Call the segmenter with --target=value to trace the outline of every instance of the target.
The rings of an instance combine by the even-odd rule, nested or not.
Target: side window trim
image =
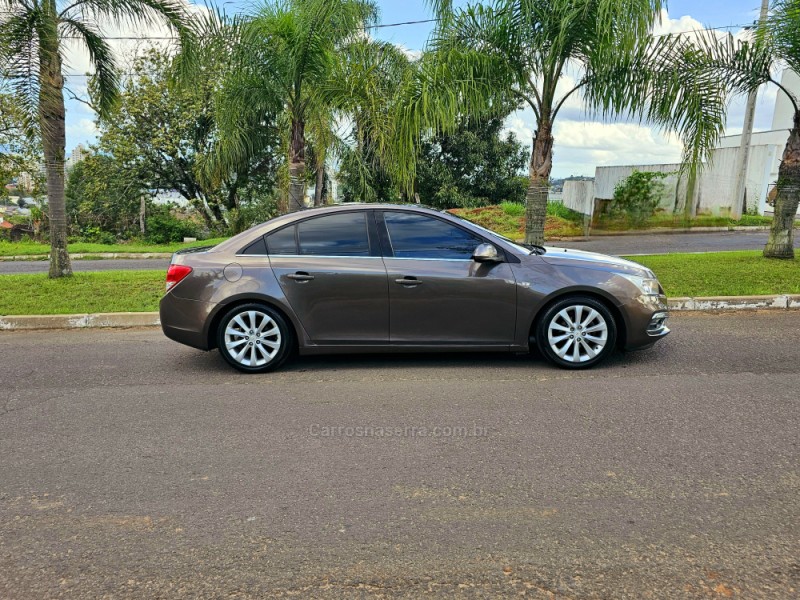
[[[381,210],[376,210],[374,211],[379,233],[379,239],[383,257],[388,258],[394,258],[394,253],[389,236],[388,231],[384,216],[387,211]]]

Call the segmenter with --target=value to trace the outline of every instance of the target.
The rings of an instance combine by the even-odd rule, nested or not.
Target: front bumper
[[[621,307],[626,317],[626,336],[624,347],[627,350],[645,349],[651,346],[668,335],[670,331],[666,324],[669,314],[666,296],[660,295],[658,296],[641,296],[630,303]]]

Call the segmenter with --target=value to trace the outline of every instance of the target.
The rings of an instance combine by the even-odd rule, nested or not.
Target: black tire
[[[238,370],[247,373],[262,373],[274,370],[281,366],[291,354],[294,342],[293,330],[279,312],[266,305],[258,303],[249,303],[234,307],[225,313],[220,321],[216,334],[219,352],[228,363]],[[241,348],[244,355],[235,351]]]
[[[535,337],[540,352],[551,362],[560,368],[569,369],[584,369],[592,367],[606,359],[613,351],[616,344],[617,332],[617,325],[611,312],[603,303],[591,297],[575,295],[560,299],[546,309],[537,322]]]

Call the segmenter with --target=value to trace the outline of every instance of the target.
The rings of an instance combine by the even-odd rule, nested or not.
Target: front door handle
[[[404,277],[396,279],[395,283],[409,287],[414,287],[422,284],[423,282],[415,277],[409,276]]]
[[[288,275],[288,278],[298,282],[305,282],[313,280],[314,276],[309,274],[306,272],[299,271],[295,273]]]

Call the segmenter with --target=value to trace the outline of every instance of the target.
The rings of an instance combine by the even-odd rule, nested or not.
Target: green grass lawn
[[[202,246],[215,245],[228,238],[214,238],[190,243],[177,243],[162,245],[154,245],[138,242],[110,245],[79,242],[69,244],[68,248],[70,253],[94,254],[107,253],[171,253],[182,248]],[[50,254],[50,245],[30,241],[12,242],[0,240],[0,256],[20,256],[43,255]]]
[[[165,289],[165,271],[106,271],[102,272],[75,273],[72,277],[52,280],[45,274],[0,275],[0,315],[61,314],[107,312],[145,312],[157,310],[159,300]]]
[[[46,274],[0,275],[0,315],[89,313],[96,312],[144,312],[157,310],[158,302],[164,291],[165,273],[160,271],[107,271],[91,273],[76,273],[72,278],[49,280]],[[800,294],[800,261],[765,260],[759,251],[744,251],[700,254],[680,254],[632,257],[634,260],[654,270],[669,296],[705,296],[754,295],[786,293]]]
[[[716,296],[763,295],[785,293],[800,294],[800,260],[786,261],[763,258],[760,251],[739,251],[699,254],[678,254],[651,256],[639,256],[630,258],[650,268],[655,272],[669,296]]]

